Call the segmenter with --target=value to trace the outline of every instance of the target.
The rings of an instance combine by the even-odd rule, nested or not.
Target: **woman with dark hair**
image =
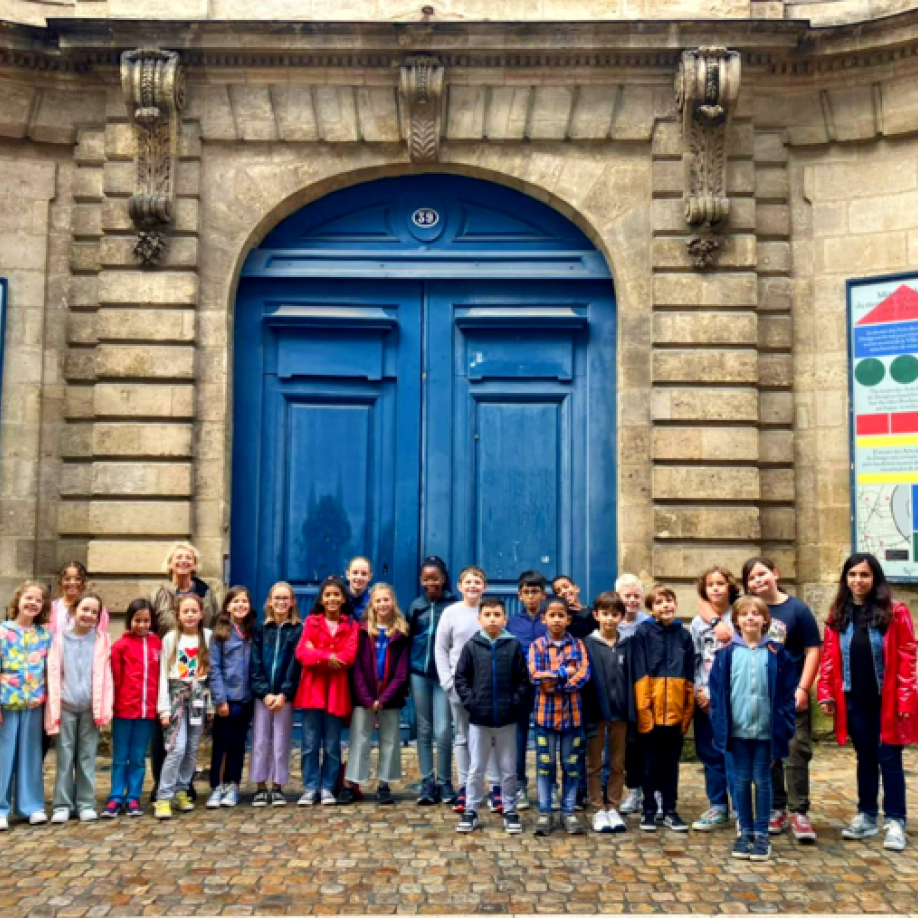
[[[872,554],[856,553],[844,562],[838,590],[826,625],[824,649],[817,686],[817,700],[826,714],[834,717],[837,741],[842,746],[850,733],[857,759],[858,813],[842,834],[844,838],[859,840],[878,834],[878,804],[880,776],[884,787],[884,848],[901,851],[905,848],[906,792],[901,748],[918,740],[918,691],[916,687],[916,645],[910,612],[904,604],[892,602],[890,587],[879,562]]]

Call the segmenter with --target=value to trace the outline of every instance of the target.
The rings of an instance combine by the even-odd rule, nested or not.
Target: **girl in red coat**
[[[883,775],[885,848],[892,850],[905,849],[906,794],[901,748],[918,740],[918,694],[916,690],[916,645],[910,613],[905,605],[892,602],[890,588],[880,564],[872,554],[858,553],[848,558],[843,567],[838,592],[830,610],[825,633],[824,651],[817,686],[817,698],[824,711],[834,718],[837,741],[843,745],[850,733],[857,757],[858,813],[842,834],[846,839],[863,839],[878,834],[879,775]]]
[[[141,816],[143,811],[140,802],[145,774],[146,758],[154,727],[160,672],[161,641],[157,634],[152,606],[146,599],[136,599],[128,607],[125,620],[126,633],[112,645],[111,662],[114,687],[113,752],[110,796],[102,813],[103,817],[116,818],[123,810],[130,816]]]
[[[330,577],[323,581],[311,613],[306,619],[296,653],[302,672],[293,707],[303,711],[302,762],[304,793],[297,803],[303,806],[314,805],[320,798],[322,805],[335,805],[337,801],[334,792],[340,769],[341,757],[341,732],[352,710],[348,671],[353,665],[357,650],[359,626],[354,620],[346,585],[339,577]]]

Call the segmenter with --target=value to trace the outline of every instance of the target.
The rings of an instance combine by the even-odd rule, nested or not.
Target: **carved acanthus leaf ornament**
[[[403,128],[412,162],[419,163],[433,163],[438,161],[442,126],[442,116],[444,101],[445,69],[439,58],[431,55],[415,55],[407,58],[400,70],[400,98],[403,115]]]

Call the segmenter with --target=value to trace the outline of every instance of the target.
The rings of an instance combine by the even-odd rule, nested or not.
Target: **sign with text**
[[[855,550],[869,552],[879,559],[890,580],[918,581],[918,274],[848,281],[848,294],[851,434],[853,479],[853,539]]]

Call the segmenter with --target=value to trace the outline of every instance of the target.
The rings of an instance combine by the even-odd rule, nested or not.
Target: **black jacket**
[[[578,611],[572,610],[570,623],[568,627],[568,632],[572,637],[583,640],[598,628],[598,623],[591,609],[585,607]]]
[[[584,722],[588,727],[602,722],[633,721],[635,716],[630,639],[620,640],[612,648],[595,631],[588,635],[584,642],[590,665],[591,678],[582,691]]]
[[[292,703],[299,682],[300,668],[295,652],[302,632],[302,624],[285,623],[281,625],[271,622],[257,625],[254,633],[251,660],[251,686],[254,697],[263,699],[266,695],[283,694],[288,703]]]
[[[531,705],[532,697],[528,666],[519,641],[505,631],[494,643],[480,632],[472,637],[463,648],[455,672],[455,688],[463,705],[469,713],[470,723],[480,726],[499,727],[515,723],[527,704]]]

